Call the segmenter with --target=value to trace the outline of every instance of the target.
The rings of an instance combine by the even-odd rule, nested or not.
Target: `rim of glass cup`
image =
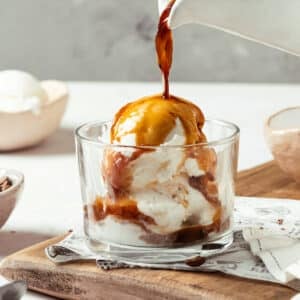
[[[113,144],[105,142],[99,139],[92,138],[82,134],[81,130],[87,127],[91,127],[96,126],[100,127],[106,124],[112,123],[112,121],[95,121],[87,122],[83,124],[76,128],[75,134],[79,139],[89,143],[94,144],[105,147],[129,148],[146,149],[155,149],[159,148],[170,149],[178,149],[189,148],[198,146],[205,147],[220,145],[226,144],[231,142],[238,138],[240,134],[240,130],[238,126],[231,122],[219,119],[206,119],[205,122],[209,122],[218,124],[233,130],[234,132],[225,137],[220,139],[202,143],[183,145],[170,145],[148,146],[139,146],[119,144]]]

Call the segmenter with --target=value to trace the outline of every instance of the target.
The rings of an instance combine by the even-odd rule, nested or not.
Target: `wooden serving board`
[[[236,184],[236,194],[240,196],[270,197],[277,198],[286,198],[300,200],[300,184],[298,184],[282,172],[281,170],[274,161],[271,161],[248,170],[243,171],[238,174],[238,178]]]
[[[67,264],[58,266],[52,263],[45,257],[44,248],[51,244],[58,242],[63,236],[44,242],[16,253],[6,258],[0,266],[0,273],[10,279],[16,280],[22,279],[27,281],[30,289],[61,298],[70,299],[128,299],[132,300],[143,299],[153,300],[158,299],[256,299],[290,299],[296,292],[286,287],[274,284],[238,278],[218,273],[195,273],[179,271],[152,270],[140,269],[128,269],[104,271],[97,268],[93,262],[86,262]],[[270,162],[250,170],[244,171],[239,174],[237,184],[237,194],[247,196],[278,197],[300,199],[300,186],[284,175],[274,163]]]

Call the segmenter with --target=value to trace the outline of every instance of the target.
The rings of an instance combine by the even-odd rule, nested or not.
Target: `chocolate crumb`
[[[282,225],[283,223],[283,219],[278,219],[277,222],[278,225]]]
[[[12,185],[12,181],[6,176],[4,176],[0,178],[0,192],[3,192],[10,188]]]
[[[197,267],[205,263],[206,259],[203,257],[198,256],[198,257],[193,258],[185,261],[185,263],[189,266],[193,267]]]

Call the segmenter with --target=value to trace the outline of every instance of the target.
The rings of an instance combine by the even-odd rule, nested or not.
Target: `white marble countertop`
[[[28,150],[4,154],[0,154],[0,166],[18,169],[25,174],[25,187],[23,195],[17,207],[9,220],[0,232],[0,257],[3,257],[23,247],[44,239],[49,236],[63,233],[70,229],[80,229],[82,225],[82,214],[77,165],[74,151],[73,132],[74,128],[84,122],[95,120],[106,120],[111,119],[115,111],[124,104],[141,96],[161,92],[161,84],[157,83],[85,83],[73,82],[69,84],[71,98],[61,128],[50,138],[39,146]],[[285,107],[300,105],[300,86],[294,85],[203,84],[173,83],[171,87],[172,93],[191,100],[198,104],[209,118],[217,118],[231,121],[237,124],[241,129],[241,136],[239,169],[245,169],[272,159],[264,140],[263,131],[264,122],[269,115]],[[47,299],[37,294],[29,293],[23,299]]]

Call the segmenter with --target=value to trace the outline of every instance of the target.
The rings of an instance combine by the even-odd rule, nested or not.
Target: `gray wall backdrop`
[[[160,80],[160,74],[157,67],[153,40],[158,19],[157,0],[0,0],[0,69],[21,69],[29,71],[41,78],[55,78],[63,80],[84,80],[147,81]],[[175,57],[172,75],[172,80],[185,81],[270,82],[300,82],[300,59],[263,46],[234,37],[221,32],[196,25],[190,25],[178,29],[175,34]]]

